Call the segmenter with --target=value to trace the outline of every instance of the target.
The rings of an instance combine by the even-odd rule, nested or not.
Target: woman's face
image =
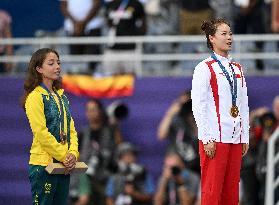
[[[55,53],[48,53],[41,67],[38,67],[36,68],[39,73],[42,74],[43,78],[43,80],[45,79],[54,81],[59,79],[61,70],[60,65],[60,61],[58,57]]]
[[[98,104],[92,101],[91,101],[87,103],[86,108],[86,114],[87,118],[89,121],[100,120],[102,117],[101,112],[98,106]]]
[[[227,53],[231,50],[232,46],[232,42],[233,38],[232,37],[232,33],[230,28],[227,24],[223,23],[217,27],[216,33],[212,36],[209,36],[210,40],[211,43],[215,52],[220,54]]]

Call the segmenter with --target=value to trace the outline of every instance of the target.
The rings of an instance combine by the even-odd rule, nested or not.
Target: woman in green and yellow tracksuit
[[[55,50],[47,48],[43,48],[36,51],[32,56],[28,67],[27,76],[24,85],[24,93],[22,103],[31,127],[33,135],[33,141],[30,152],[29,171],[29,177],[31,185],[32,197],[32,205],[66,205],[67,203],[69,188],[70,172],[75,166],[78,155],[78,146],[77,133],[74,126],[74,122],[71,116],[69,106],[69,102],[61,89],[60,64],[59,55]],[[45,167],[52,162],[62,162],[66,168],[65,175],[50,175],[45,171]]]

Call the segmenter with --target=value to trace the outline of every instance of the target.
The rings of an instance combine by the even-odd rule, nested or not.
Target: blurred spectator
[[[258,129],[258,135],[261,135],[260,140],[258,143],[257,153],[256,170],[257,177],[259,181],[259,198],[260,204],[264,204],[265,194],[265,183],[267,167],[267,144],[272,134],[278,126],[279,124],[279,96],[276,96],[273,101],[273,112],[268,111],[262,112],[257,117],[259,123],[260,129]],[[278,186],[275,190],[275,196],[276,200],[274,201],[278,201],[279,197],[279,191]],[[275,167],[275,176],[277,177],[279,174],[279,167],[278,162]],[[279,149],[279,144],[277,139],[275,146],[276,153]]]
[[[5,11],[4,10],[0,10],[0,39],[3,38],[12,38],[11,26],[12,20],[11,16]],[[0,56],[11,55],[13,54],[13,46],[11,45],[0,45]],[[12,64],[10,63],[0,63],[0,73],[9,72],[11,72],[12,68]]]
[[[138,151],[132,144],[125,142],[118,146],[117,152],[118,162],[117,171],[114,175],[110,177],[106,189],[106,198],[107,205],[138,205],[151,204],[154,191],[154,185],[153,180],[151,176],[145,168],[141,165],[137,163],[137,155]]]
[[[86,173],[79,178],[78,175],[72,177],[70,193],[76,205],[94,204],[103,205],[105,204],[105,185],[110,175],[114,170],[114,158],[117,144],[121,141],[122,137],[118,128],[109,124],[105,111],[101,102],[95,99],[90,99],[86,105],[86,115],[89,125],[83,129],[81,133],[79,133],[80,157],[80,161],[84,161],[89,167]]]
[[[157,36],[162,35],[179,35],[179,9],[178,0],[146,0],[145,4],[145,8],[147,17],[147,35]],[[160,53],[173,53],[177,52],[178,47],[178,43],[146,43],[144,49],[145,47],[145,53],[159,54]],[[165,71],[169,72],[170,70],[174,69],[178,62],[172,61],[174,62],[168,61],[157,61],[153,62],[151,61],[149,62],[144,62],[144,67],[150,74],[162,73]]]
[[[180,30],[182,35],[197,35],[201,34],[201,30],[200,27],[202,23],[202,21],[211,19],[213,14],[209,4],[209,0],[190,0],[186,1],[180,0],[181,9],[180,12]]]
[[[163,140],[168,138],[170,141],[167,152],[177,152],[181,156],[185,163],[187,168],[192,170],[198,173],[200,173],[198,146],[197,129],[194,120],[192,112],[192,104],[190,98],[190,91],[185,91],[174,101],[167,111],[160,123],[157,132],[159,140]]]
[[[275,116],[277,122],[277,126],[279,122],[279,95],[275,97],[273,101],[273,112]]]
[[[258,144],[262,137],[262,127],[260,119],[261,116],[269,112],[269,108],[267,107],[260,107],[256,109],[251,111],[249,116],[250,120],[250,126],[251,124],[250,131],[250,145],[255,146]]]
[[[277,126],[276,118],[272,112],[268,112],[261,116],[260,121],[261,119],[262,131],[262,139],[259,143],[258,148],[257,159],[256,172],[260,185],[259,198],[261,203],[259,204],[264,204],[265,194],[265,183],[267,167],[267,144],[270,137],[275,130]],[[276,164],[275,173],[278,177],[279,171],[279,166],[277,165]],[[276,200],[277,202],[279,195],[278,190],[277,188],[276,195]],[[276,148],[277,152],[279,149],[278,144],[277,142]]]
[[[264,34],[265,32],[264,19],[264,4],[263,0],[234,0],[234,20],[233,24],[234,28],[234,33],[237,34]],[[264,70],[264,65],[263,60],[257,59],[256,58],[255,65],[256,69],[260,71]],[[256,46],[255,51],[259,52],[263,51],[263,42],[259,41],[256,41],[255,46]]]
[[[263,6],[264,20],[265,29],[265,33],[271,33],[272,31],[272,23],[271,25],[272,17],[272,4],[273,0],[264,0]]]
[[[147,25],[147,34],[150,35],[177,35],[179,32],[179,7],[178,2],[180,0],[146,0],[144,6],[145,4],[145,9],[147,17],[148,24]]]
[[[213,16],[213,12],[209,4],[209,0],[179,0],[180,2],[180,17],[179,21],[180,25],[180,34],[183,35],[200,35],[202,34],[201,27],[202,22],[206,20],[210,21],[211,20]],[[180,52],[185,53],[204,53],[209,51],[204,43],[194,42],[188,42],[186,43],[182,43],[180,48]],[[187,72],[187,70],[193,70],[196,65],[198,64],[198,60],[194,60],[188,61],[190,60],[186,61],[182,61],[180,67]]]
[[[107,0],[106,7],[106,19],[108,23],[108,33],[109,41],[104,57],[103,71],[105,75],[117,74],[126,73],[133,73],[135,70],[135,65],[136,63],[134,59],[136,52],[136,45],[133,43],[115,43],[115,36],[131,36],[144,35],[146,32],[146,19],[144,8],[142,4],[137,0],[117,0],[109,1]],[[129,60],[121,61],[110,61],[114,58],[120,58],[125,54]]]
[[[233,9],[232,7],[233,5],[231,0],[209,0],[209,3],[213,11],[214,18],[221,18],[226,19],[232,26],[232,13]]]
[[[273,32],[279,32],[279,0],[272,0],[272,7],[271,5],[272,9],[270,10],[272,10],[271,15],[271,28]]]
[[[242,160],[241,175],[241,183],[242,196],[240,199],[241,205],[260,205],[259,200],[259,192],[260,190],[259,181],[256,175],[256,166],[259,142],[261,141],[262,135],[262,128],[261,124],[260,119],[261,116],[269,111],[267,107],[260,107],[250,112],[250,128],[249,151]]]
[[[279,1],[277,0],[264,0],[265,4],[265,13],[264,11],[265,19],[265,28],[267,33],[279,33]],[[275,50],[278,51],[279,49],[279,41],[274,41],[276,42],[271,42],[274,46],[275,44]],[[277,65],[276,68],[278,67]]]
[[[245,157],[243,158],[242,165],[241,175],[243,191],[243,196],[241,205],[260,205],[264,203],[265,187],[266,167],[267,147],[267,143],[270,136],[278,125],[279,120],[279,96],[274,98],[273,105],[273,112],[270,112],[267,107],[261,107],[251,111],[250,114],[250,146],[249,151]],[[279,166],[277,169],[277,176],[279,173]],[[275,149],[278,150],[279,146]],[[278,194],[278,189],[276,193]],[[279,197],[279,195],[276,196]]]
[[[185,167],[183,162],[178,154],[174,153],[168,153],[165,158],[163,170],[161,175],[159,181],[156,194],[155,193],[154,205],[178,205],[176,204],[185,205],[194,205],[196,200],[199,195],[198,190],[199,192],[200,181],[199,176],[195,173],[186,168]]]
[[[100,11],[102,0],[61,0],[61,11],[65,18],[64,27],[69,36],[74,37],[81,37],[85,36],[90,37],[96,37],[101,36],[103,24],[103,19],[100,15]],[[70,54],[94,54],[96,55],[101,53],[101,48],[99,44],[71,44],[70,47]],[[97,64],[96,62],[90,62],[89,64],[88,73],[91,73],[95,71]]]

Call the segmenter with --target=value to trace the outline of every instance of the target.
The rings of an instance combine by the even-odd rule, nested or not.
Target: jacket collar
[[[229,54],[228,57],[224,57],[220,55],[218,55],[218,54],[214,52],[215,55],[220,62],[225,62],[223,63],[227,62],[231,62],[232,60],[232,58]]]
[[[34,90],[44,95],[49,95],[47,91],[43,88],[41,86],[37,86]],[[58,90],[57,91],[58,95],[61,96],[63,95],[64,91],[64,89],[60,89]]]

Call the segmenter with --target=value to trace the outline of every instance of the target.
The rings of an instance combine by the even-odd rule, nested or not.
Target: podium
[[[50,174],[64,174],[66,170],[65,166],[61,163],[51,163],[44,169]],[[75,167],[71,172],[72,173],[82,173],[87,172],[85,171],[89,168],[88,167],[84,162],[76,162],[76,166]]]

